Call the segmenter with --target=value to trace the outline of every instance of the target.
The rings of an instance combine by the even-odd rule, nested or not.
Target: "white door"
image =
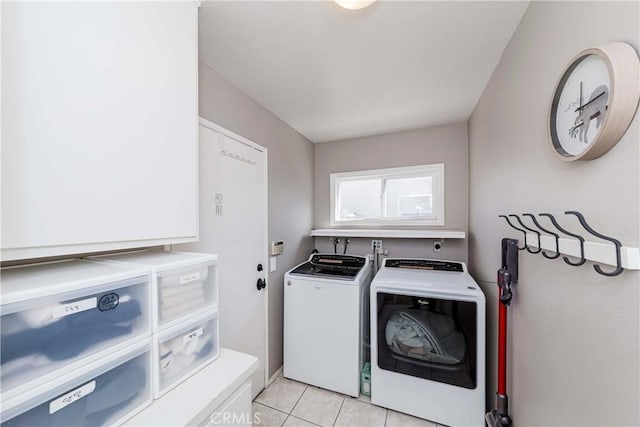
[[[179,250],[186,250],[217,254],[219,258],[219,290],[220,342],[221,346],[259,357],[260,365],[252,380],[252,397],[256,396],[265,386],[267,343],[266,337],[267,325],[266,311],[267,303],[267,289],[258,289],[257,283],[259,279],[266,280],[267,180],[266,176],[267,154],[266,149],[200,118],[199,135],[199,171],[200,179],[199,242],[179,246]]]

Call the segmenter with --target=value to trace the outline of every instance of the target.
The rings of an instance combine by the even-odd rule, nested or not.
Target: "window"
[[[331,225],[444,225],[444,164],[428,165],[330,174],[331,193]]]

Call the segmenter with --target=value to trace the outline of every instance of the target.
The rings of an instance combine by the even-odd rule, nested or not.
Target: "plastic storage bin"
[[[69,260],[1,269],[2,291],[0,298],[1,308],[0,376],[3,400],[33,387],[30,381],[43,382],[72,370],[80,363],[87,363],[87,357],[97,357],[126,346],[141,338],[150,336],[149,269],[120,265],[98,264],[80,260]]]
[[[96,426],[120,424],[151,403],[151,345],[150,338],[146,338],[138,344],[111,354],[100,361],[96,361],[58,379],[41,385],[24,394],[3,403],[1,418],[2,426],[44,426],[48,427],[63,426]]]
[[[185,322],[153,336],[154,380],[154,398],[158,398],[169,390],[188,378],[200,369],[218,357],[219,353],[219,338],[218,315],[216,311],[211,311],[200,315],[192,320]]]
[[[217,256],[208,254],[156,251],[149,250],[94,257],[89,259],[105,262],[131,263],[145,266],[152,269],[152,278],[153,324],[152,328],[155,333],[184,321],[198,313],[217,308],[218,302]]]

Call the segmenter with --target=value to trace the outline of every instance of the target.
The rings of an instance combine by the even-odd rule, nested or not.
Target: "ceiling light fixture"
[[[371,5],[375,0],[334,0],[338,5],[346,9],[351,10],[356,10],[363,9]]]

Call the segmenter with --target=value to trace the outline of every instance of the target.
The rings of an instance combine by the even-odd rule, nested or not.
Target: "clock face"
[[[588,149],[598,136],[603,126],[604,120],[608,112],[611,83],[609,68],[603,58],[598,55],[588,54],[576,60],[568,69],[558,84],[552,105],[550,121],[552,143],[557,151],[563,156],[568,157],[578,156]]]

